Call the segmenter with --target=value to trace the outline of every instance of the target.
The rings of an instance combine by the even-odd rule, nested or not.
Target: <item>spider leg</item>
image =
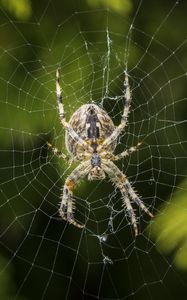
[[[56,93],[58,106],[60,119],[61,119],[62,125],[65,121],[64,106],[63,104],[61,91],[60,82],[59,69],[57,69],[56,72]]]
[[[66,130],[67,130],[70,136],[80,145],[85,149],[88,150],[88,149],[91,150],[91,146],[90,148],[85,141],[79,137],[79,136],[70,125],[68,122],[66,122],[64,110],[63,100],[62,97],[60,83],[60,76],[59,69],[57,69],[56,74],[56,93],[58,108],[60,120],[65,129]]]
[[[62,218],[62,219],[66,220],[71,224],[79,228],[83,228],[84,226],[76,221],[74,218],[74,214],[73,212],[75,207],[73,197],[73,190],[75,186],[80,179],[88,174],[91,168],[90,162],[89,161],[81,163],[76,169],[75,168],[72,172],[67,178],[64,185],[62,196],[62,200],[60,204],[59,213]]]
[[[136,216],[131,204],[130,199],[134,202],[143,210],[149,215],[153,218],[153,216],[146,207],[135,192],[134,191],[125,175],[123,174],[113,162],[105,161],[103,163],[103,168],[104,170],[108,175],[121,192],[122,196],[123,206],[125,206],[128,214],[131,220],[131,224],[132,224],[134,229],[135,235],[135,237],[138,233],[137,223]]]
[[[126,189],[130,197],[133,201],[135,203],[144,211],[151,217],[153,217],[153,215],[147,208],[144,204],[142,200],[141,200],[133,189],[129,181],[127,180],[129,179],[126,179],[125,184]]]
[[[131,100],[131,93],[130,88],[128,75],[126,71],[125,71],[124,88],[125,91],[124,94],[125,101],[123,113],[121,121],[121,124],[118,126],[122,125],[120,126],[124,129],[128,120],[128,115],[130,110]]]
[[[124,157],[128,156],[132,153],[136,151],[137,151],[138,147],[143,143],[141,142],[140,142],[135,146],[133,146],[128,149],[125,150],[117,155],[113,155],[112,158],[112,160],[119,160],[123,158]]]
[[[128,194],[122,187],[121,192],[123,197],[122,200],[123,204],[122,206],[126,207],[127,213],[131,221],[131,223],[133,227],[135,235],[136,237],[138,234],[138,229],[137,225],[136,216],[129,199]]]
[[[48,142],[47,143],[47,145],[50,149],[51,147],[52,152],[57,156],[60,158],[64,158],[62,159],[66,160],[70,158],[59,150],[58,149],[58,148],[51,146],[53,145]]]
[[[124,87],[124,98],[125,100],[123,114],[121,119],[121,123],[117,126],[110,136],[106,139],[102,145],[102,148],[106,148],[115,141],[120,134],[124,129],[128,120],[128,115],[130,110],[131,100],[131,95],[129,81],[127,72],[125,70]]]

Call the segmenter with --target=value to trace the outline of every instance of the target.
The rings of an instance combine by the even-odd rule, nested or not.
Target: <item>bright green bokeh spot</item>
[[[92,7],[99,7],[101,6],[106,7],[114,11],[119,13],[123,13],[128,14],[132,9],[132,4],[130,0],[114,0],[87,0],[87,3]]]
[[[176,266],[181,269],[186,270],[187,268],[187,180],[185,180],[178,188],[173,197],[172,201],[168,204],[164,206],[160,213],[156,216],[155,221],[151,226],[151,237],[156,241],[156,245],[159,250],[164,253],[168,254],[174,251],[174,261]]]
[[[28,20],[30,18],[32,11],[31,4],[30,0],[0,0],[0,2],[5,9],[10,13],[16,17],[16,19],[26,21],[24,20]]]

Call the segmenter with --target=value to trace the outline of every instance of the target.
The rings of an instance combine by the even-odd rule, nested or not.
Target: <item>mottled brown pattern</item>
[[[80,107],[72,116],[69,121],[69,123],[73,129],[78,135],[81,138],[85,141],[86,141],[89,146],[91,142],[87,137],[86,126],[86,121],[90,108],[92,107],[97,115],[100,127],[100,136],[97,140],[97,145],[102,145],[103,141],[108,137],[109,137],[114,130],[115,128],[113,122],[106,112],[98,106],[94,104],[85,104]],[[79,147],[78,146],[77,142],[73,140],[73,139],[67,131],[66,132],[66,146],[69,152],[70,153],[74,155],[74,156],[83,151],[82,147],[77,148]],[[116,141],[109,146],[109,151],[113,151],[116,145]]]

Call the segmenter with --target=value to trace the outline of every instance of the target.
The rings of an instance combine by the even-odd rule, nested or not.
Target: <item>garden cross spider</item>
[[[124,175],[112,161],[118,160],[134,152],[141,143],[128,149],[117,155],[113,155],[117,142],[117,138],[125,128],[127,121],[131,103],[131,95],[127,71],[124,72],[124,109],[120,124],[116,127],[107,113],[97,105],[93,104],[87,104],[83,105],[73,113],[68,123],[65,118],[64,109],[61,93],[61,89],[59,81],[59,69],[56,70],[56,93],[60,120],[65,129],[65,135],[66,147],[73,160],[79,160],[80,164],[75,168],[65,181],[59,211],[61,218],[82,229],[85,225],[79,223],[75,220],[73,211],[74,209],[73,190],[80,179],[88,175],[88,180],[100,180],[104,179],[106,173],[113,183],[121,192],[123,205],[125,208],[133,226],[134,230],[135,236],[138,234],[138,230],[136,216],[131,204],[131,201],[135,203],[152,218],[153,214],[149,211],[134,190],[126,176]],[[67,156],[49,143],[47,144],[57,156],[67,160]]]

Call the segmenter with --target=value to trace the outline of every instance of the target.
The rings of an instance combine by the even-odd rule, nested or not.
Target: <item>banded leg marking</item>
[[[65,182],[63,190],[62,199],[61,203],[60,204],[59,213],[62,218],[62,219],[66,220],[71,224],[79,228],[83,228],[85,225],[78,223],[74,218],[74,211],[75,207],[73,197],[73,191],[76,185],[80,179],[88,174],[91,168],[90,162],[88,161],[81,164],[75,169],[73,171],[68,177]]]

